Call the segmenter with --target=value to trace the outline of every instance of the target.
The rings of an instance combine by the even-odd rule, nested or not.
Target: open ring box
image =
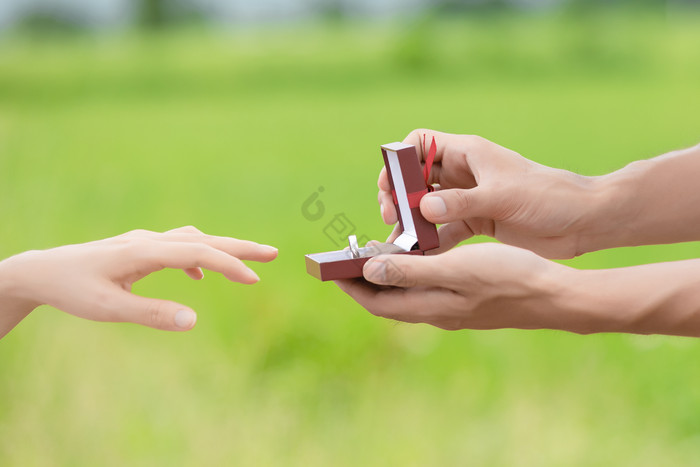
[[[363,266],[372,257],[381,254],[401,254],[422,255],[427,251],[439,247],[439,241],[436,226],[425,219],[420,212],[420,199],[430,190],[424,177],[415,146],[396,142],[381,146],[383,157],[400,223],[401,233],[392,243],[381,243],[371,246],[360,248],[354,235],[349,238],[350,248],[342,250],[305,255],[307,272],[322,281],[362,277]]]

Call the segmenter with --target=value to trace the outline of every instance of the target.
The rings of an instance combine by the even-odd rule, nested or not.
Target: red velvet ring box
[[[385,166],[387,170],[402,233],[390,244],[381,244],[374,246],[311,254],[305,256],[307,272],[321,281],[362,277],[363,265],[373,256],[386,253],[423,255],[425,251],[437,248],[439,244],[436,226],[425,219],[422,215],[419,207],[420,199],[429,191],[416,150],[415,146],[396,142],[381,146]]]

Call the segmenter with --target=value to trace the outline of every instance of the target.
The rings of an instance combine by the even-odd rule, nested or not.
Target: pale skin
[[[5,335],[34,309],[45,304],[79,317],[96,321],[129,322],[169,331],[187,331],[195,326],[197,315],[190,307],[172,301],[143,297],[131,293],[132,284],[154,272],[167,268],[182,269],[190,278],[198,280],[203,278],[202,268],[221,273],[230,281],[251,285],[260,279],[242,260],[269,262],[277,256],[277,248],[239,239],[207,235],[192,226],[175,229],[164,233],[137,230],[112,238],[81,244],[63,246],[47,250],[24,252],[0,262],[0,337]]]
[[[416,146],[423,161],[423,135],[436,138],[437,153],[429,182],[438,189],[422,198],[419,209],[429,221],[439,224],[440,248],[425,256],[385,255],[371,259],[364,267],[364,279],[337,281],[338,285],[371,313],[400,321],[426,323],[445,329],[559,329],[578,333],[615,332],[700,336],[700,259],[604,270],[578,270],[546,259],[563,259],[606,248],[700,240],[700,190],[696,181],[700,170],[700,146],[672,152],[649,160],[638,161],[605,176],[588,177],[540,165],[480,137],[447,134],[429,130],[415,130],[404,141]],[[381,171],[378,184],[382,217],[388,225],[398,222],[385,170]],[[496,238],[504,244],[482,244],[453,247],[476,234]]]

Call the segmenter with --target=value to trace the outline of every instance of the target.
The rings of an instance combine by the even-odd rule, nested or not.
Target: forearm
[[[7,333],[11,330],[35,308],[40,305],[27,296],[27,285],[22,282],[13,271],[13,258],[9,258],[0,262],[0,338],[4,337]]]
[[[700,174],[700,145],[688,149],[672,152],[652,159],[633,162],[624,168],[605,176],[595,178],[593,182],[596,188],[594,198],[591,203],[592,209],[587,222],[587,227],[581,232],[580,252],[592,251],[614,247],[669,243],[700,240],[700,192],[697,179]]]
[[[577,270],[568,268],[558,276],[557,291],[550,303],[553,309],[548,327],[581,333],[608,332],[618,332],[642,334],[664,334],[700,337],[700,259],[604,270]]]

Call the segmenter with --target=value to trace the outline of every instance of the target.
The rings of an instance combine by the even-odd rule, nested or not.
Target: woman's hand
[[[42,251],[28,251],[0,262],[0,336],[5,334],[35,307],[46,304],[79,317],[97,321],[132,322],[163,330],[184,331],[191,329],[196,324],[196,314],[189,307],[170,301],[142,297],[130,293],[133,283],[156,271],[166,268],[183,269],[191,278],[198,280],[203,277],[202,268],[221,273],[231,281],[252,284],[259,280],[258,276],[240,260],[267,262],[277,257],[277,249],[249,241],[207,235],[192,227],[184,227],[163,233],[137,230],[112,238],[81,244],[64,246]]]
[[[527,159],[512,151],[477,136],[454,135],[428,130],[414,130],[403,142],[415,145],[422,162],[427,149],[423,147],[424,135],[427,146],[435,136],[437,151],[428,183],[436,184],[437,191],[424,196],[420,204],[422,214],[431,222],[443,224],[439,231],[441,246],[437,252],[445,251],[473,235],[488,235],[508,244],[526,248],[548,258],[570,258],[598,247],[594,244],[599,233],[611,228],[609,224],[596,224],[596,220],[606,214],[608,191],[602,188],[596,179],[540,165]],[[386,170],[382,169],[378,180],[380,205],[384,221],[389,224],[397,223],[397,214],[393,203]]]

